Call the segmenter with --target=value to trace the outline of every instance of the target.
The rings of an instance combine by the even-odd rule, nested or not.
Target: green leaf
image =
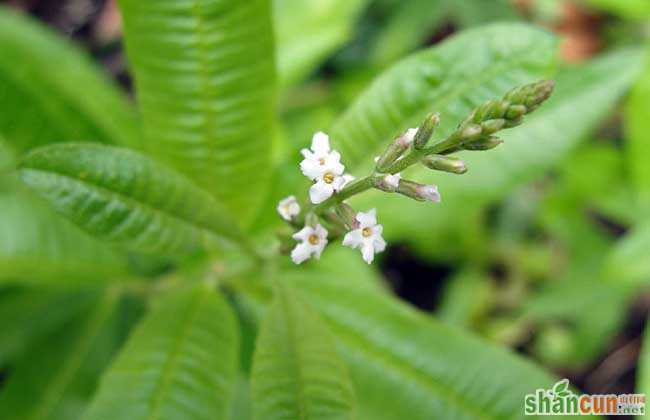
[[[480,340],[459,330],[453,329],[417,311],[386,294],[366,288],[357,288],[351,278],[330,277],[314,281],[298,271],[282,273],[281,280],[302,291],[315,308],[325,316],[338,342],[338,348],[350,368],[358,404],[358,419],[429,419],[434,418],[457,419],[500,419],[521,418],[524,396],[538,388],[547,388],[555,382],[552,377],[533,364],[507,351]]]
[[[67,420],[79,418],[92,395],[101,372],[108,364],[119,344],[119,338],[115,334],[116,308],[119,295],[113,292],[108,292],[94,299],[94,305],[89,307],[62,330],[56,332],[26,352],[21,362],[12,369],[7,383],[0,394],[0,403],[3,413],[3,420]]]
[[[645,0],[587,0],[587,3],[593,6],[612,13],[618,14],[619,16],[633,20],[642,20],[650,17],[650,4]]]
[[[370,1],[368,0],[276,0],[273,3],[279,79],[281,84],[286,86],[299,81],[306,76],[323,60],[350,39],[353,33],[354,25],[360,14]]]
[[[518,186],[535,179],[562,159],[583,139],[602,122],[615,103],[627,90],[635,78],[642,64],[641,56],[637,50],[624,50],[606,55],[588,64],[561,72],[556,78],[557,85],[555,94],[520,127],[506,132],[502,136],[506,143],[489,153],[466,153],[459,155],[467,164],[469,172],[461,176],[436,173],[419,168],[409,174],[408,178],[437,184],[442,196],[442,204],[433,208],[414,201],[384,194],[367,194],[356,201],[358,208],[377,207],[380,219],[386,226],[385,233],[388,240],[406,239],[425,253],[439,253],[455,243],[462,243],[464,239],[457,228],[472,224],[468,217],[488,203],[502,197]],[[449,113],[443,112],[443,120],[458,122],[465,113],[464,105]]]
[[[632,179],[632,183],[636,190],[637,196],[641,207],[639,211],[650,210],[650,167],[647,163],[647,158],[650,154],[650,60],[648,60],[645,69],[632,91],[625,110],[625,121],[627,162]]]
[[[477,269],[468,268],[453,276],[446,284],[442,300],[436,314],[443,321],[451,325],[467,328],[477,325],[481,317],[485,315],[490,308],[495,295],[494,286],[489,276]]]
[[[73,283],[84,282],[95,282],[115,276],[123,275],[126,271],[124,258],[105,245],[91,238],[72,224],[55,213],[44,203],[22,190],[12,185],[7,185],[4,181],[0,183],[0,282],[8,281]]]
[[[0,131],[16,151],[21,152],[48,143],[66,141],[91,141],[137,145],[139,133],[135,112],[129,105],[122,94],[94,63],[74,46],[40,24],[6,7],[0,7],[0,98]]]
[[[401,131],[421,121],[425,114],[433,111],[442,113],[442,122],[437,134],[449,133],[475,106],[488,99],[501,96],[511,88],[540,78],[549,71],[554,62],[556,39],[547,32],[522,24],[497,24],[463,32],[440,45],[416,54],[398,63],[376,79],[368,89],[359,97],[333,125],[330,133],[336,147],[342,154],[342,161],[350,168],[358,168],[360,164],[372,164],[372,157],[381,154],[382,149]]]
[[[410,0],[399,3],[386,24],[382,26],[374,44],[372,55],[374,60],[379,63],[388,63],[415,49],[429,35],[450,15],[450,6],[446,0]]]
[[[267,312],[257,343],[252,372],[252,390],[255,418],[264,420],[351,419],[353,415],[354,398],[351,384],[345,366],[336,353],[333,338],[324,322],[293,292],[282,285],[278,285],[273,303]]]
[[[214,288],[202,284],[188,290],[175,291],[160,302],[135,330],[113,364],[102,379],[99,390],[85,416],[84,420],[127,420],[172,419],[193,420],[226,419],[237,379],[238,367],[238,337],[235,318],[229,306]]]
[[[516,15],[512,6],[507,0],[490,0],[490,5],[486,6],[485,0],[465,0],[461,2],[454,0],[406,0],[399,3],[387,22],[381,29],[374,44],[373,53],[374,59],[381,63],[388,63],[414,50],[434,35],[439,27],[446,19],[456,23],[461,27],[466,27],[491,22],[514,19]]]
[[[274,53],[269,0],[160,0],[156,1],[120,0],[124,21],[127,51],[134,74],[138,100],[143,119],[145,138],[144,150],[183,172],[217,197],[243,221],[254,214],[261,202],[269,182],[271,141],[273,133],[274,103]]]
[[[612,282],[634,284],[647,284],[650,280],[650,258],[648,258],[648,251],[650,248],[650,223],[646,223],[635,228],[616,244],[607,259],[604,271],[604,277]]]
[[[166,253],[187,252],[219,237],[237,239],[242,238],[236,226],[229,218],[229,213],[224,209],[207,193],[195,186],[183,176],[145,156],[133,151],[108,146],[87,144],[61,144],[38,149],[26,156],[20,165],[19,173],[23,182],[49,201],[56,210],[91,234],[109,241],[121,244],[130,249]]]
[[[61,292],[46,290],[40,288],[10,290],[0,295],[0,366],[4,366],[14,360],[26,350],[33,343],[54,332],[76,315],[83,311],[88,309],[90,302],[95,303],[92,299],[95,295],[86,291],[74,292]]]

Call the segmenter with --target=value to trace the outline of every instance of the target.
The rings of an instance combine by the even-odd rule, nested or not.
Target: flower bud
[[[418,201],[425,201],[440,202],[440,195],[436,186],[434,185],[425,185],[407,180],[401,180],[397,192],[403,195],[414,199]]]
[[[466,127],[459,133],[460,141],[461,143],[470,142],[477,140],[481,136],[483,131],[481,126],[477,124],[471,124]]]
[[[344,222],[348,229],[355,229],[358,224],[356,217],[357,212],[350,206],[346,203],[339,203],[335,208],[336,213]]]
[[[503,141],[497,137],[493,136],[489,136],[491,137],[482,138],[476,141],[469,143],[463,144],[463,148],[466,150],[477,151],[481,151],[493,149],[503,143]]]
[[[525,105],[511,105],[505,115],[505,118],[509,120],[515,120],[520,118],[524,116],[528,111]]]
[[[397,191],[401,178],[400,174],[399,173],[395,174],[388,174],[374,178],[374,187],[382,191],[387,192],[393,192]]]
[[[502,129],[506,125],[506,120],[502,119],[493,119],[485,121],[481,125],[483,135],[490,135],[495,133]]]
[[[459,174],[463,174],[467,172],[467,168],[464,162],[458,158],[439,155],[429,155],[422,160],[422,163],[429,168],[434,170],[438,170],[451,173]]]
[[[415,136],[414,141],[414,147],[417,149],[422,149],[426,146],[430,139],[434,131],[440,122],[440,118],[439,114],[435,113],[433,114],[429,114],[419,128]]]
[[[305,220],[305,225],[308,226],[315,227],[318,223],[319,225],[319,219],[317,215],[312,212],[310,212],[306,215]]]
[[[411,128],[401,135],[390,144],[385,151],[376,161],[376,168],[378,172],[383,172],[392,164],[403,155],[406,150],[410,147],[416,134],[416,129]]]

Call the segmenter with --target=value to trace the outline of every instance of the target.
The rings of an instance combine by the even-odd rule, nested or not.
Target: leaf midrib
[[[20,171],[31,171],[46,174],[55,175],[67,179],[71,182],[78,184],[86,188],[90,187],[98,190],[106,194],[115,196],[129,204],[129,203],[135,207],[141,207],[149,211],[177,221],[181,224],[191,229],[209,233],[219,237],[229,235],[216,231],[211,227],[198,223],[194,220],[191,220],[165,209],[157,208],[148,203],[141,201],[122,192],[110,189],[108,187],[84,181],[71,175],[53,170],[43,170],[30,167],[24,167]]]
[[[163,367],[161,377],[152,395],[149,403],[150,412],[146,420],[159,420],[161,417],[161,410],[164,398],[168,393],[172,383],[173,375],[178,363],[183,347],[187,340],[190,330],[199,313],[201,307],[207,298],[210,292],[201,288],[192,299],[177,335],[174,340],[172,347],[166,360]]]
[[[279,294],[279,300],[287,322],[287,332],[289,336],[289,350],[290,356],[288,359],[296,378],[296,392],[297,396],[296,400],[299,419],[303,420],[307,418],[306,416],[307,410],[304,390],[305,386],[305,379],[301,368],[302,362],[301,352],[298,345],[298,338],[296,328],[291,315],[288,299],[284,292],[283,292]]]

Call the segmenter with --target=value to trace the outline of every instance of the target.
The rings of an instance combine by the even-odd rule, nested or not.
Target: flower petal
[[[314,230],[314,233],[325,242],[326,245],[327,241],[328,232],[319,222]]]
[[[337,192],[341,191],[344,187],[346,183],[346,179],[342,176],[337,176],[334,180],[331,185],[332,185],[333,189]]]
[[[349,247],[353,248],[357,248],[363,243],[361,229],[354,229],[356,230],[349,231],[344,237],[342,244]]]
[[[310,258],[312,252],[311,248],[307,242],[298,243],[294,248],[291,253],[291,258],[294,263],[299,264]]]
[[[304,159],[300,164],[300,168],[302,173],[307,177],[312,180],[314,180],[320,176],[322,176],[326,168],[322,165],[319,164],[318,160],[308,159]]]
[[[321,180],[311,186],[309,191],[310,199],[313,204],[318,204],[324,201],[328,198],[334,194],[334,190],[331,184],[328,184]]]
[[[376,210],[374,208],[365,213],[363,212],[358,212],[356,216],[357,221],[360,223],[360,227],[362,228],[375,226],[377,224],[376,217]]]
[[[376,254],[384,251],[387,245],[384,239],[380,236],[376,236],[373,241],[373,246]]]
[[[311,149],[318,155],[323,155],[327,154],[330,150],[329,137],[328,135],[322,132],[318,132],[313,135]]]
[[[374,259],[374,255],[375,253],[374,249],[371,245],[367,244],[364,243],[361,248],[361,251],[363,259],[369,264],[371,264]]]
[[[313,228],[309,226],[304,226],[301,230],[293,234],[292,237],[294,240],[301,241],[307,241],[309,236],[314,232]]]

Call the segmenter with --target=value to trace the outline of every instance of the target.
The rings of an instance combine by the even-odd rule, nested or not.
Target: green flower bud
[[[344,223],[348,229],[353,229],[356,223],[356,211],[350,206],[346,203],[340,203],[335,207],[335,211],[338,216]]]
[[[471,143],[463,144],[463,148],[466,150],[476,151],[480,151],[489,150],[495,148],[504,142],[500,139],[491,135],[490,137],[482,138],[476,141]]]
[[[499,131],[505,126],[507,120],[501,119],[494,119],[483,122],[481,125],[482,129],[482,134],[486,135],[490,135]]]
[[[507,111],[505,115],[505,118],[509,120],[515,120],[520,118],[524,116],[528,111],[527,107],[524,105],[511,105]]]
[[[440,118],[439,114],[435,113],[433,114],[429,114],[419,128],[415,136],[413,144],[415,149],[422,149],[426,146],[430,139],[434,131],[440,122]]]
[[[308,226],[315,227],[320,222],[318,217],[315,213],[311,212],[310,212],[306,215],[305,220],[305,224]]]
[[[462,129],[459,134],[460,143],[471,142],[481,137],[483,131],[481,126],[477,124],[470,124]]]
[[[397,192],[403,195],[418,201],[425,201],[440,202],[440,195],[436,186],[434,185],[425,185],[407,180],[401,180],[398,187]]]
[[[457,174],[463,174],[467,172],[467,168],[464,161],[459,158],[439,155],[430,155],[425,157],[422,161],[424,165],[431,169],[436,170]]]
[[[385,172],[387,168],[403,155],[406,150],[410,147],[413,142],[415,135],[415,129],[409,129],[392,142],[387,148],[377,161],[376,168],[378,172]]]

